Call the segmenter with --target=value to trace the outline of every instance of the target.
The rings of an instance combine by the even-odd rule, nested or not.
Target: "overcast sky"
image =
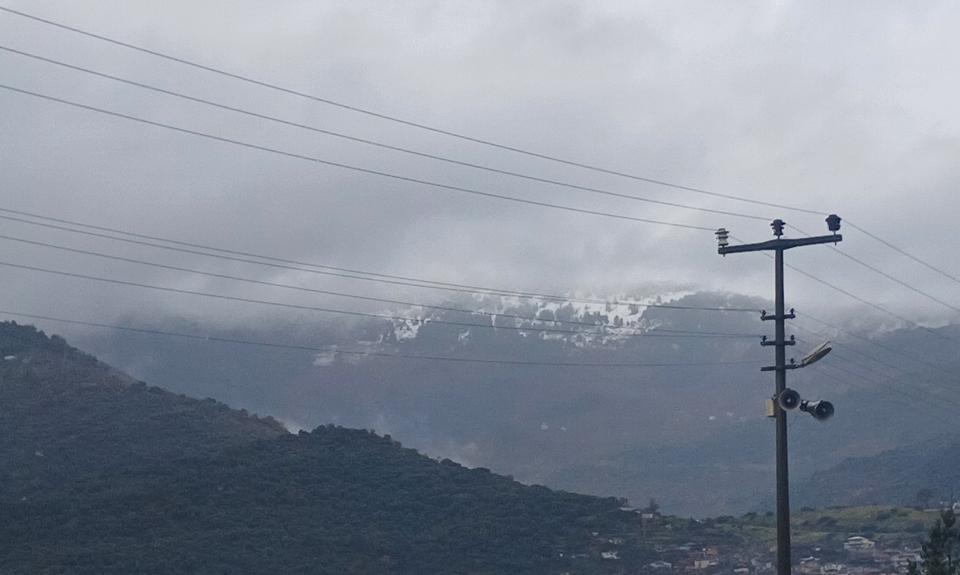
[[[0,45],[284,119],[447,157],[626,194],[783,220],[811,233],[826,233],[823,217],[832,211],[959,276],[957,232],[960,77],[955,73],[960,5],[954,2],[375,2],[123,1],[71,2],[1,0],[4,6],[314,95],[488,140],[683,185],[822,211],[816,216],[726,200],[579,169],[434,134],[212,74],[0,12]],[[675,284],[772,297],[772,264],[758,253],[719,258],[712,233],[568,212],[458,193],[330,167],[198,138],[0,90],[0,207],[222,247],[372,271],[516,289],[605,294],[627,293],[642,286]],[[185,101],[0,51],[0,83],[264,146],[425,180],[544,202],[705,227],[726,227],[746,242],[770,238],[768,223],[590,194],[392,152]],[[263,309],[3,268],[2,309],[106,321],[139,310],[238,317]],[[442,295],[219,261],[2,221],[2,234],[214,271],[368,294],[432,300]],[[109,261],[0,240],[0,260],[153,284],[331,306],[377,308]],[[789,253],[788,262],[913,319],[949,321],[956,313],[817,246]],[[960,286],[847,227],[842,249],[958,307]],[[855,302],[791,272],[787,298],[800,308],[862,310]]]

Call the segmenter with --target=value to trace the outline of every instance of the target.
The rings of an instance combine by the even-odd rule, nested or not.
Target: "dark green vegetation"
[[[758,346],[758,338],[627,337],[580,342],[581,337],[551,335],[426,323],[413,338],[397,340],[398,325],[380,321],[345,322],[300,316],[232,327],[152,316],[125,318],[123,324],[235,338],[425,355],[572,362],[705,362],[754,361],[758,364],[651,369],[559,368],[328,356],[324,363],[307,351],[247,347],[111,331],[77,332],[76,344],[144,380],[191,396],[212,397],[313,428],[331,422],[350,427],[387,430],[407,445],[436,456],[447,456],[515,476],[521,481],[584,493],[622,495],[639,502],[655,496],[666,512],[698,517],[733,515],[772,508],[774,501],[774,431],[762,404],[772,391],[773,375],[759,372],[759,366],[772,360],[772,350]],[[922,329],[877,330],[864,326],[864,340],[829,333],[816,337],[803,330],[824,330],[802,312],[790,329],[800,340],[791,353],[798,358],[825,339],[833,339],[838,349],[815,367],[790,372],[787,383],[806,397],[830,399],[837,407],[837,416],[822,424],[801,413],[790,414],[791,485],[797,489],[796,506],[873,503],[909,506],[920,485],[893,499],[856,498],[861,486],[880,476],[868,474],[844,484],[850,499],[800,499],[805,479],[853,457],[868,457],[891,449],[916,446],[945,433],[957,437],[955,400],[949,404],[949,374],[960,370],[956,346],[960,326],[941,327],[939,339]],[[544,315],[610,325],[626,319],[628,323],[682,331],[770,335],[770,325],[751,313],[720,313],[650,308],[630,311],[627,306],[583,307],[501,299],[473,300],[465,296],[443,304],[527,316]],[[730,294],[698,292],[675,301],[682,305],[771,309],[769,302]],[[430,318],[489,324],[491,318],[437,311]],[[652,292],[638,292],[627,297],[646,298]],[[909,466],[894,466],[906,474]]]
[[[920,564],[910,564],[909,575],[957,575],[960,571],[960,531],[956,527],[957,518],[952,510],[947,510],[942,512],[940,517],[930,531],[928,540],[922,544],[921,556],[922,560]]]
[[[916,446],[891,450],[871,457],[851,458],[832,468],[813,475],[808,482],[801,487],[800,496],[804,501],[817,501],[823,504],[861,505],[884,504],[895,504],[928,508],[938,506],[942,503],[953,503],[955,497],[960,497],[960,439],[955,434],[924,442]]]
[[[844,539],[856,535],[868,537],[884,547],[893,547],[916,544],[936,517],[936,511],[920,511],[910,508],[883,506],[865,506],[861,507],[834,507],[822,509],[802,508],[791,513],[794,546],[815,546],[840,552]],[[741,531],[751,533],[750,538],[774,546],[776,535],[776,523],[773,514],[749,514],[740,519],[743,524]]]
[[[685,551],[654,551],[684,544],[721,546],[731,553],[768,554],[774,538],[774,517],[763,513],[701,520],[659,517],[642,526],[637,514],[619,511],[623,501],[553,491],[542,487],[523,485],[483,469],[468,469],[448,460],[436,461],[370,432],[323,425],[310,433],[290,434],[274,420],[231,409],[216,401],[193,399],[138,382],[67,345],[65,341],[17,324],[1,323],[0,338],[0,573],[169,573],[174,572],[383,573],[628,573],[657,558],[682,559]],[[901,506],[797,510],[793,518],[796,548],[815,545],[840,556],[844,539],[864,534],[884,544],[918,543],[937,514]],[[601,560],[601,551],[618,551],[617,560]],[[917,491],[912,488],[898,499],[913,499]],[[705,495],[695,491],[687,496],[695,501]],[[919,490],[933,500],[933,489]]]
[[[834,507],[821,509],[803,508],[792,513],[792,540],[797,554],[813,554],[813,548],[819,548],[815,555],[843,561],[844,554],[843,543],[848,537],[859,535],[868,537],[884,547],[916,546],[939,515],[934,511],[920,511],[910,508],[883,506],[865,506],[861,507]],[[658,528],[650,534],[651,542],[667,545],[693,542],[694,546],[719,545],[745,551],[752,550],[757,553],[773,552],[776,541],[776,519],[773,513],[756,513],[752,512],[738,517],[722,516],[700,520],[666,517]]]
[[[195,400],[136,382],[66,344],[28,327],[3,322],[0,327],[0,567],[2,573],[446,573],[557,573],[574,566],[579,573],[611,573],[649,559],[638,552],[622,552],[619,561],[603,561],[598,556],[610,546],[608,538],[638,532],[636,515],[618,510],[623,501],[558,492],[536,486],[525,486],[482,469],[467,469],[449,460],[435,461],[370,432],[323,426],[310,433],[288,434],[278,423],[228,408],[212,400]]]

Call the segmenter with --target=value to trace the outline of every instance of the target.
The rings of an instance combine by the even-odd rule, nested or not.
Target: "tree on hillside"
[[[929,532],[929,540],[922,545],[921,556],[922,560],[919,566],[915,563],[910,563],[908,575],[960,575],[960,534],[957,529],[955,513],[950,509],[941,512],[941,516]]]

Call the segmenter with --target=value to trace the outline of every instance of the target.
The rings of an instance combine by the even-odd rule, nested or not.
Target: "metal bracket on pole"
[[[792,363],[786,365],[779,369],[777,366],[765,366],[760,368],[760,372],[777,371],[783,371],[797,369],[801,367],[799,364]]]
[[[795,311],[792,307],[789,313],[781,315],[773,314],[769,314],[764,310],[761,311],[761,321],[767,321],[785,319],[796,319]]]
[[[769,346],[780,345],[780,343],[775,340],[769,340],[766,336],[762,336],[761,341],[761,346]],[[782,345],[787,345],[789,346],[796,345],[796,340],[794,335],[791,335],[790,339],[783,342],[782,341]]]

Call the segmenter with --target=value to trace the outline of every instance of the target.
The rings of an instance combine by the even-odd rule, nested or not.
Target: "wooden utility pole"
[[[760,319],[775,321],[775,340],[771,342],[765,339],[761,344],[775,346],[775,365],[761,368],[762,371],[775,371],[776,379],[773,407],[776,427],[776,484],[777,506],[777,575],[791,575],[790,507],[789,497],[787,425],[787,413],[781,400],[787,401],[786,371],[805,365],[786,362],[786,346],[795,344],[795,339],[786,340],[784,320],[796,318],[793,310],[786,314],[784,299],[784,252],[789,249],[802,246],[839,242],[843,238],[838,233],[841,219],[834,214],[826,219],[831,235],[792,239],[783,238],[784,221],[775,219],[771,224],[776,239],[758,243],[730,246],[728,242],[729,232],[721,227],[716,233],[719,245],[718,253],[722,255],[758,251],[775,251],[775,313],[771,316],[764,312]],[[829,406],[829,413],[823,419],[832,415],[832,405],[820,402]],[[798,403],[793,401],[789,410]],[[816,413],[810,412],[816,417],[820,418]]]

